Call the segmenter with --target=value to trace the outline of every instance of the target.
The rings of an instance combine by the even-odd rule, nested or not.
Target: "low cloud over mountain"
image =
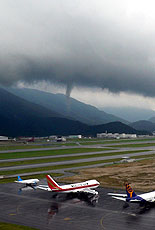
[[[6,0],[0,3],[1,36],[0,41],[1,50],[0,57],[0,84],[5,85],[11,85],[20,82],[34,83],[43,80],[54,83],[66,85],[68,95],[74,85],[92,87],[99,87],[115,93],[124,92],[136,93],[144,96],[155,97],[154,85],[155,81],[155,70],[154,66],[155,58],[155,48],[154,44],[155,36],[155,18],[153,10],[154,3],[152,2],[135,0],[134,2],[125,0],[118,0],[117,3],[113,0],[105,1],[95,0],[89,1],[53,0],[55,1],[28,0],[24,2],[17,0],[12,1]]]

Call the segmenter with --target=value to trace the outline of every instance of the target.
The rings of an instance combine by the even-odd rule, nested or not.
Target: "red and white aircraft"
[[[98,187],[100,183],[96,180],[89,180],[84,182],[72,184],[66,185],[61,185],[63,186],[58,185],[50,175],[46,175],[48,186],[46,185],[38,185],[37,188],[40,189],[48,191],[50,191],[58,193],[71,193],[82,192],[91,194],[96,195],[99,193],[95,190],[92,190],[97,187]]]

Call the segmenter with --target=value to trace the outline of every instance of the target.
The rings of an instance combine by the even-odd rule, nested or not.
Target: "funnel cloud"
[[[155,48],[154,44],[155,38],[155,16],[153,10],[155,3],[153,2],[134,0],[136,1],[118,0],[116,6],[116,1],[112,0],[94,0],[90,1],[77,0],[73,1],[69,0],[48,0],[44,1],[38,0],[28,0],[24,2],[17,0],[12,1],[6,0],[0,2],[0,12],[1,30],[0,45],[1,49],[0,56],[0,84],[7,86],[15,85],[20,82],[32,84],[43,81],[66,86],[66,95],[69,96],[73,86],[88,87],[98,87],[114,93],[124,92],[137,94],[149,97],[155,97],[155,92],[154,88],[155,82]]]

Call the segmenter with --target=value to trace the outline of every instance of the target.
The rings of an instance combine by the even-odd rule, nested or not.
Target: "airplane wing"
[[[126,202],[127,201],[125,197],[112,196],[112,198],[124,201]],[[142,201],[138,199],[132,199],[132,198],[128,201],[131,203],[138,203]]]
[[[39,189],[47,191],[51,191],[51,189],[47,186],[49,185],[39,185],[35,187],[37,188],[35,189]]]
[[[87,188],[82,190],[83,192],[92,194],[97,195],[99,193],[95,190],[93,190],[91,189]]]
[[[124,198],[122,197],[127,198],[127,194],[122,194],[112,193],[108,193],[108,195],[116,197],[121,197]]]
[[[37,184],[37,182],[32,180],[33,181],[28,180],[24,180],[22,181],[15,181],[16,183],[25,184]]]
[[[126,198],[120,197],[112,196],[112,198],[124,201],[126,201]]]
[[[99,193],[95,190],[94,190],[87,188],[84,188],[80,189],[76,189],[71,192],[82,192],[96,195]]]

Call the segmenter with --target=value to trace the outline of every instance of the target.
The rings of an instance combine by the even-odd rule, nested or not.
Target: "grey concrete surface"
[[[72,199],[68,200],[60,197],[56,199],[52,198],[52,193],[44,191],[37,190],[37,191],[30,190],[24,191],[19,195],[18,193],[19,185],[10,183],[11,184],[0,184],[0,221],[14,223],[28,226],[43,230],[47,230],[51,229],[56,230],[99,230],[126,230],[130,229],[135,230],[143,229],[148,230],[154,230],[155,222],[155,209],[153,208],[142,213],[140,211],[140,207],[136,204],[131,205],[128,209],[123,209],[123,204],[121,201],[115,200],[108,196],[107,197],[107,192],[113,192],[113,189],[96,188],[99,192],[100,196],[99,200],[95,207],[90,206],[85,201],[81,201],[77,199]]]

